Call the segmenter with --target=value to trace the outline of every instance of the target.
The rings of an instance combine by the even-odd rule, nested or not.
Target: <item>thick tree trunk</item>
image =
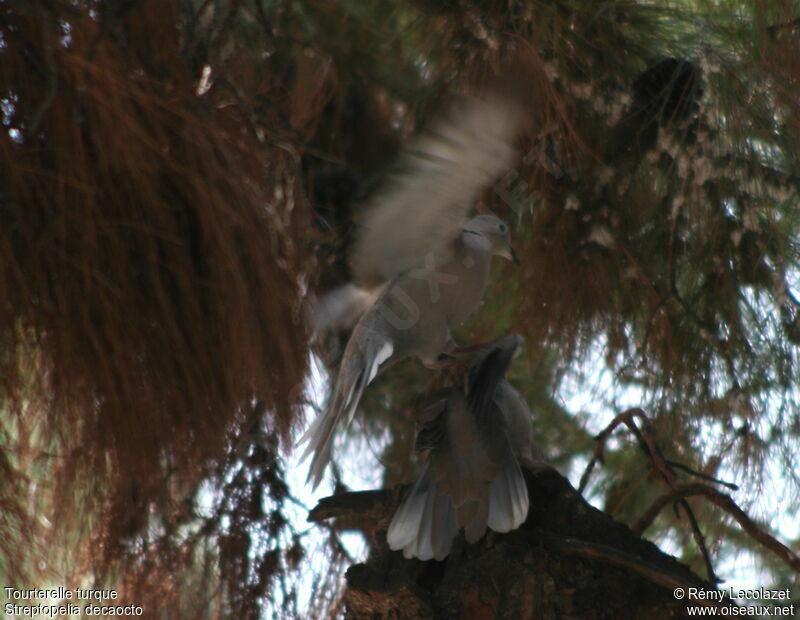
[[[348,618],[576,618],[588,619],[617,618],[655,619],[685,616],[685,604],[673,595],[675,588],[714,588],[683,565],[602,512],[588,505],[562,475],[550,469],[535,473],[525,472],[531,499],[530,516],[520,529],[505,535],[491,533],[476,545],[468,545],[459,536],[450,555],[443,562],[408,560],[388,549],[385,540],[387,526],[403,490],[347,493],[323,499],[311,513],[309,520],[336,519],[336,527],[363,530],[370,540],[371,552],[366,563],[352,566],[347,572],[346,609]]]

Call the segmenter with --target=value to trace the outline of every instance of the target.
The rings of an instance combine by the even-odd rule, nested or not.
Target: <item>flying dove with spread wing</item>
[[[387,533],[388,545],[394,550],[402,550],[406,558],[443,560],[449,553],[454,539],[462,527],[468,543],[478,542],[488,528],[498,532],[508,532],[520,526],[528,514],[529,496],[519,463],[531,466],[539,455],[533,443],[531,414],[520,395],[503,377],[521,341],[520,336],[506,336],[497,340],[468,372],[463,385],[436,392],[420,416],[422,425],[417,434],[416,449],[429,451],[423,470],[394,515]]]
[[[366,209],[350,259],[352,274],[362,289],[349,285],[350,290],[380,291],[372,296],[362,293],[361,302],[373,302],[355,325],[344,352],[329,403],[299,441],[308,443],[303,458],[313,453],[308,479],[316,489],[330,460],[333,434],[340,423],[351,423],[365,387],[386,367],[406,357],[417,357],[423,364],[435,368],[441,354],[457,349],[450,332],[466,320],[479,303],[488,283],[492,256],[497,255],[519,262],[512,248],[507,224],[493,215],[480,215],[462,223],[479,192],[512,165],[516,153],[513,142],[523,127],[521,107],[512,99],[495,96],[486,99],[462,98],[447,117],[422,136],[406,154],[406,171],[396,176]],[[334,305],[351,307],[340,298]]]

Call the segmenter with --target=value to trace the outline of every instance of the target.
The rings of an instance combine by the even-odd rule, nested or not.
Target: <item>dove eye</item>
[[[502,223],[499,223],[498,225],[498,229],[500,233],[505,233],[507,232],[507,228],[506,224]]]

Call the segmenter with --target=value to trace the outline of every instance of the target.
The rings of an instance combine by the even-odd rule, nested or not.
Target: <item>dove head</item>
[[[511,244],[509,226],[494,215],[479,215],[467,222],[463,229],[464,233],[477,235],[484,238],[489,242],[492,253],[508,259],[519,265],[519,260]]]

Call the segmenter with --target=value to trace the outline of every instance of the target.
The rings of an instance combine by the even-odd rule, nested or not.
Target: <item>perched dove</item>
[[[478,305],[489,279],[491,257],[496,254],[518,262],[510,243],[508,226],[494,215],[480,215],[462,224],[463,219],[479,191],[511,165],[515,153],[512,142],[522,127],[520,110],[509,100],[497,98],[489,100],[465,99],[447,119],[421,138],[407,156],[409,168],[368,206],[350,261],[355,280],[368,287],[383,287],[379,295],[357,323],[344,352],[330,402],[300,440],[309,442],[303,458],[313,453],[308,479],[317,487],[330,460],[332,437],[341,419],[351,422],[365,387],[381,369],[405,357],[416,357],[429,366],[435,366],[441,353],[455,348],[450,331],[462,323]],[[346,300],[339,299],[331,306],[348,307]]]
[[[503,377],[513,355],[522,340],[517,336],[507,336],[496,340],[482,360],[470,369],[464,388],[450,388],[439,392],[422,414],[422,426],[417,435],[416,450],[430,450],[424,469],[393,517],[387,535],[390,548],[403,551],[405,557],[443,560],[449,553],[454,539],[460,528],[464,528],[467,542],[474,543],[484,535],[487,526],[496,532],[507,532],[518,527],[528,515],[529,497],[519,463],[530,465],[534,460],[531,414],[519,394]]]

